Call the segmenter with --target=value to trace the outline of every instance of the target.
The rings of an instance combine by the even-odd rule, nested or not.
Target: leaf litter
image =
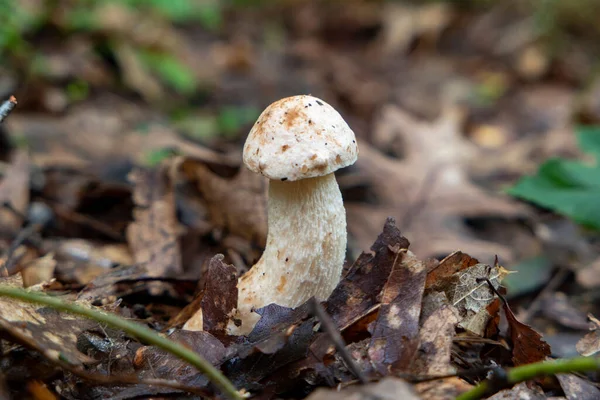
[[[273,10],[229,10],[226,34],[218,37],[201,28],[165,23],[158,13],[143,14],[134,33],[131,28],[137,15],[125,5],[97,6],[97,34],[70,35],[69,6],[50,10],[54,26],[67,40],[30,36],[48,67],[27,86],[17,109],[11,100],[1,105],[2,179],[0,184],[3,263],[2,284],[26,286],[141,322],[202,354],[239,386],[262,398],[453,398],[486,377],[487,368],[512,366],[549,358],[551,349],[543,339],[565,329],[577,331],[579,353],[591,355],[598,350],[597,325],[584,337],[582,314],[598,314],[584,294],[567,285],[541,299],[544,306],[523,324],[500,298],[505,268],[480,262],[496,255],[509,268],[525,256],[536,256],[549,243],[532,228],[546,215],[509,199],[498,190],[523,172],[531,172],[543,157],[573,153],[574,85],[587,79],[591,55],[575,40],[568,56],[549,59],[531,21],[509,6],[469,10],[449,4],[370,4],[356,0],[345,10],[311,1],[301,5],[273,5]],[[209,113],[236,103],[260,108],[276,98],[312,91],[338,105],[360,138],[361,156],[356,166],[338,175],[348,210],[349,258],[341,283],[323,306],[333,322],[326,327],[309,303],[294,309],[271,305],[257,311],[262,318],[249,337],[228,336],[226,329],[236,297],[236,278],[259,258],[266,236],[266,181],[240,167],[240,140],[248,126],[233,128],[239,138],[182,138],[176,128],[177,106],[188,103]],[[1,342],[0,395],[77,398],[183,397],[187,391],[209,398],[215,389],[196,371],[172,356],[103,326],[41,307],[0,299]],[[586,379],[570,374],[549,380],[504,390],[490,398],[596,396]],[[193,71],[184,82],[151,65],[154,51],[169,52],[172,69]],[[582,288],[594,289],[596,265],[586,258],[589,268],[572,268]],[[592,89],[579,106],[585,121],[598,122]],[[574,252],[586,238],[564,239],[549,245]],[[51,215],[49,224],[37,224],[30,214],[42,205]],[[203,310],[202,326],[182,328],[196,309]],[[1,72],[15,88],[9,69],[23,62],[9,57]],[[516,316],[528,308],[530,297],[516,300]],[[155,167],[149,161],[164,154],[177,155]],[[357,386],[356,367],[373,383]],[[206,91],[192,97],[181,81]],[[271,16],[275,9],[282,12],[284,23]],[[549,253],[551,268],[562,264]],[[335,330],[346,344],[333,339]]]

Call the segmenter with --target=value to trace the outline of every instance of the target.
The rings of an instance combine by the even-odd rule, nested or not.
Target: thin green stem
[[[563,359],[534,363],[512,368],[507,373],[507,382],[512,385],[538,377],[563,373],[584,372],[589,371],[600,370],[600,358],[592,357],[579,357],[570,359]],[[481,382],[472,389],[458,396],[455,400],[476,400],[486,395],[490,395],[493,393],[487,393],[490,383],[486,380]]]
[[[136,323],[125,320],[113,314],[108,314],[67,302],[54,297],[17,288],[0,285],[0,295],[17,299],[27,302],[42,304],[58,310],[86,317],[124,331],[144,342],[154,345],[172,354],[194,366],[230,398],[236,400],[242,400],[243,397],[226,377],[212,365],[197,353],[179,344],[160,335],[151,329]]]

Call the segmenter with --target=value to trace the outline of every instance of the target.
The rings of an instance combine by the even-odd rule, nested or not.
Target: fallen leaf
[[[341,330],[375,305],[379,303],[378,297],[384,287],[397,259],[399,250],[408,248],[409,243],[396,226],[394,218],[387,218],[383,230],[378,236],[376,241],[371,247],[371,253],[362,253],[340,282],[327,301],[327,311]]]
[[[272,304],[255,311],[262,316],[245,342],[231,348],[229,352],[236,356],[222,366],[237,387],[243,387],[250,391],[258,390],[262,388],[261,380],[273,374],[272,380],[285,379],[285,376],[280,376],[278,372],[284,367],[307,356],[308,350],[313,338],[315,322],[314,318],[306,320],[308,316],[308,303],[293,309]]]
[[[452,378],[419,383],[415,384],[415,390],[422,399],[433,400],[451,400],[456,398],[460,394],[473,388],[474,387],[462,379],[457,377],[450,377]]]
[[[368,353],[377,370],[383,375],[387,375],[391,370],[404,372],[409,370],[416,357],[419,346],[419,318],[421,311],[422,298],[425,287],[425,264],[407,249],[390,248],[396,255],[390,274],[381,294],[381,305],[377,319],[370,330],[371,336]]]
[[[448,304],[440,307],[425,319],[419,332],[419,350],[415,360],[411,367],[413,373],[419,375],[444,375],[453,373],[454,369],[451,365],[451,355],[453,339],[456,327],[459,321],[459,316],[456,308]]]
[[[61,238],[60,240],[52,239],[44,241],[43,248],[46,251],[54,251],[56,259],[58,263],[56,270],[57,278],[63,282],[75,282],[83,285],[87,284],[97,277],[108,272],[113,268],[120,265],[129,265],[133,264],[133,258],[127,245],[122,243],[117,244],[105,243],[101,243],[80,239],[69,239]]]
[[[187,321],[183,327],[184,330],[192,330],[205,331],[217,336],[221,335],[225,335],[230,317],[233,311],[237,306],[237,282],[238,280],[236,268],[223,262],[224,256],[220,254],[215,256],[210,260],[204,290],[200,295],[201,299],[195,314]],[[190,312],[185,309],[181,312]]]
[[[570,329],[574,329],[587,330],[589,326],[587,319],[586,314],[573,305],[565,293],[559,292],[554,292],[549,295],[544,297],[541,304],[540,309],[543,315],[550,320],[555,321]]]
[[[28,287],[45,282],[49,282],[53,277],[57,262],[54,257],[54,253],[49,253],[44,256],[38,258],[24,265],[21,274],[23,281],[23,287]]]
[[[78,350],[78,334],[97,325],[97,322],[76,316],[60,312],[48,307],[41,306],[5,297],[0,297],[0,330],[10,337],[14,341],[39,352],[49,359],[56,361],[65,361],[74,365],[80,365],[94,361]],[[6,278],[0,278],[0,284],[9,286],[22,287],[22,280],[17,276]],[[29,289],[36,290],[36,286]]]
[[[515,366],[533,363],[545,360],[551,353],[551,348],[542,338],[540,334],[527,325],[522,323],[517,320],[506,301],[503,306],[509,327],[509,334],[512,344],[512,360]]]
[[[418,121],[398,107],[390,105],[383,109],[374,130],[374,141],[378,147],[388,149],[393,146],[386,139],[382,142],[378,137],[401,139],[402,159],[398,160],[388,157],[365,143],[361,143],[361,155],[356,164],[357,171],[372,183],[372,193],[376,198],[376,205],[353,202],[346,203],[349,231],[363,249],[379,230],[379,224],[388,216],[396,217],[402,230],[415,246],[412,251],[421,258],[445,256],[459,249],[479,257],[487,257],[491,254],[497,254],[502,260],[509,261],[513,258],[513,250],[505,245],[476,239],[464,223],[465,218],[483,216],[506,218],[524,217],[528,215],[525,207],[505,197],[488,193],[471,183],[467,174],[465,162],[474,151],[459,133],[459,119],[454,111],[444,112],[438,120],[431,123]]]
[[[188,158],[182,162],[181,168],[188,177],[197,184],[198,189],[207,205],[211,221],[213,226],[244,238],[261,247],[265,247],[267,232],[267,217],[266,213],[267,201],[268,179],[258,174],[254,173],[242,166],[234,177],[227,179],[213,173],[204,163]]]
[[[31,168],[30,160],[28,154],[22,150],[14,154],[10,163],[3,173],[3,178],[0,184],[0,205],[4,204],[8,204],[16,211],[22,215],[26,215],[29,204],[29,187]],[[14,211],[2,206],[0,209],[0,230],[10,232],[14,234],[20,228],[24,221]]]
[[[600,286],[600,256],[584,267],[577,270],[576,273],[576,277],[577,283],[583,287],[588,289],[595,288]]]
[[[146,267],[149,276],[156,277],[174,277],[183,272],[177,232],[178,222],[176,217],[175,200],[173,185],[166,167],[153,170],[146,170],[139,168],[131,173],[130,178],[134,186],[133,196],[136,207],[134,211],[134,220],[127,229],[127,238],[133,254],[135,262]]]
[[[522,382],[509,389],[502,390],[491,396],[486,399],[489,400],[520,400],[524,399],[531,400],[543,400],[547,399],[543,391],[537,386],[529,387],[528,382]]]
[[[566,398],[569,400],[594,400],[600,398],[600,390],[592,383],[573,374],[557,374],[560,385],[565,393]]]
[[[479,263],[478,260],[460,251],[456,251],[447,256],[432,270],[428,272],[426,280],[426,290],[435,290],[447,285],[447,281],[456,273],[460,271],[473,266]]]
[[[592,315],[588,313],[588,317],[592,326],[590,329],[592,331],[587,334],[580,340],[578,342],[576,346],[577,351],[583,356],[590,356],[599,352],[600,352],[600,321]]]
[[[327,389],[321,388],[314,391],[306,400],[371,400],[375,399],[382,400],[395,400],[399,399],[406,400],[419,400],[420,398],[414,391],[410,384],[403,380],[393,377],[386,377],[378,382],[365,385],[355,385],[340,391],[333,389]]]
[[[137,373],[140,378],[158,378],[172,380],[193,386],[204,387],[209,384],[208,378],[203,374],[199,374],[197,369],[179,358],[161,349],[150,346],[142,346],[136,352],[133,361],[133,365],[136,369]],[[195,332],[182,330],[178,330],[167,336],[172,340],[178,342],[193,351],[200,354],[212,365],[217,366],[223,361],[226,355],[226,350],[223,344],[213,336],[206,332],[199,331]]]
[[[487,281],[481,279],[486,278],[498,289],[502,280],[508,271],[499,266],[490,267],[484,264],[477,264],[456,274],[452,293],[448,293],[451,302],[459,311],[462,317],[459,325],[473,333],[483,337],[488,323],[493,316],[488,313],[488,306],[496,300],[496,295],[489,287]]]

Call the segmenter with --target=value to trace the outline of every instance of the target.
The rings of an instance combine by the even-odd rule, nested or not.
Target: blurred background
[[[600,0],[465,0],[461,1],[307,0],[244,1],[240,0],[0,0],[0,96],[4,99],[14,93],[20,104],[0,127],[0,151],[4,176],[15,169],[15,156],[27,150],[30,168],[21,202],[14,199],[15,188],[2,190],[2,200],[20,204],[23,212],[34,201],[50,207],[56,219],[46,238],[74,239],[89,252],[126,242],[125,230],[132,218],[132,186],[127,176],[135,164],[153,168],[176,156],[185,159],[176,187],[176,205],[185,275],[196,280],[206,260],[219,251],[243,271],[260,256],[265,236],[265,181],[240,168],[242,143],[255,120],[267,105],[287,95],[312,94],[335,106],[358,135],[360,154],[357,164],[337,173],[348,213],[350,262],[375,241],[387,216],[393,216],[418,256],[441,258],[459,249],[490,264],[497,254],[502,265],[517,272],[506,279],[509,297],[530,296],[547,287],[573,293],[580,312],[590,311],[600,292],[600,262],[598,255],[600,220],[600,88],[598,56],[600,52]],[[100,272],[75,276],[60,267],[56,274],[84,284]],[[125,246],[117,259],[131,262]]]

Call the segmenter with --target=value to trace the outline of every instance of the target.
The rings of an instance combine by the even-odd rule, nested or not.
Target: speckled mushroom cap
[[[246,166],[251,170],[272,179],[292,181],[326,175],[354,163],[357,159],[358,149],[354,133],[338,112],[323,100],[307,95],[300,95],[282,99],[272,104],[264,110],[251,130],[244,145],[243,160]]]

